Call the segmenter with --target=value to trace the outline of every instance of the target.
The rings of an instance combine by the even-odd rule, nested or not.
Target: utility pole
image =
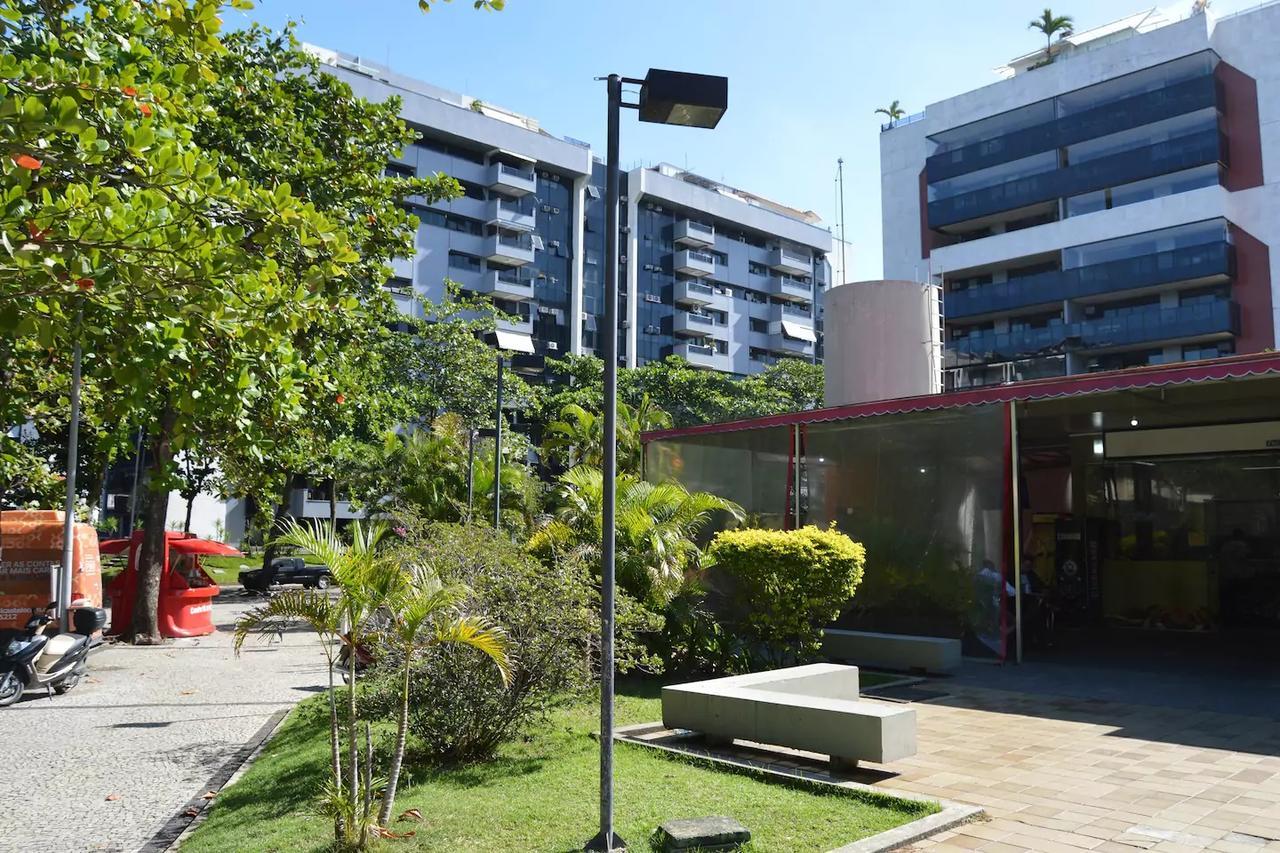
[[[845,222],[843,172],[843,158],[838,158],[838,180],[840,232],[841,281],[836,284],[848,283],[846,252],[847,235]]]
[[[500,352],[497,357],[497,382],[496,405],[494,462],[494,482],[493,486],[494,500],[494,523],[495,531],[500,530],[500,478],[502,462],[503,386],[504,359]]]

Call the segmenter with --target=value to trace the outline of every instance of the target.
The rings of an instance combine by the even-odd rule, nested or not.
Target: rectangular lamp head
[[[639,117],[641,121],[714,129],[727,108],[728,82],[726,77],[656,69],[650,69],[640,90]]]

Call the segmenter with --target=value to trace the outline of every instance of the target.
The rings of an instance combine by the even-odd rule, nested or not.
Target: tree
[[[888,107],[884,108],[877,108],[875,111],[876,114],[884,114],[888,119],[890,123],[894,122],[900,119],[905,115],[905,111],[901,108],[899,100],[894,99]]]
[[[475,648],[489,658],[499,670],[504,687],[511,683],[504,634],[477,618],[459,615],[459,607],[469,594],[469,590],[460,584],[444,585],[437,574],[427,566],[416,563],[402,578],[388,605],[392,618],[387,641],[402,657],[402,677],[395,746],[377,823],[385,828],[390,820],[407,741],[410,705],[410,681],[415,653],[446,644],[453,644]]]
[[[687,570],[697,568],[700,555],[696,537],[717,512],[727,513],[735,522],[745,518],[742,509],[733,502],[708,493],[690,492],[678,483],[654,484],[623,473],[616,481],[616,565],[620,586],[642,601],[662,604],[676,591]],[[582,554],[598,564],[601,535],[603,496],[603,479],[600,469],[581,464],[560,476],[557,491],[557,507],[552,518],[530,539],[530,548],[544,557],[571,551]]]
[[[235,647],[238,651],[251,633],[280,636],[291,623],[302,622],[321,635],[329,667],[331,778],[326,797],[326,808],[335,818],[335,836],[351,846],[364,847],[372,821],[372,767],[367,761],[361,773],[358,748],[357,670],[354,651],[373,642],[378,615],[401,589],[403,581],[398,566],[378,550],[387,530],[383,525],[364,526],[357,522],[351,526],[351,542],[342,542],[332,529],[320,525],[305,527],[292,520],[286,522],[280,541],[316,558],[328,567],[337,596],[330,599],[331,592],[291,591],[274,597],[244,614],[236,624]],[[348,652],[347,723],[347,763],[345,783],[341,767],[339,723],[334,696],[335,637]],[[362,779],[365,793],[361,799]]]
[[[776,413],[814,409],[824,406],[824,366],[794,358],[783,358],[770,365],[761,373],[741,381],[749,387],[748,398],[751,402],[749,406],[758,412],[748,416],[757,417]]]
[[[1052,61],[1052,37],[1056,32],[1060,39],[1070,36],[1073,31],[1073,19],[1070,15],[1055,16],[1050,8],[1045,8],[1040,18],[1031,20],[1028,25],[1028,29],[1034,29],[1039,31],[1046,37],[1045,62]]]
[[[182,454],[179,469],[180,484],[178,490],[186,505],[185,514],[182,531],[190,534],[191,521],[194,501],[199,494],[207,489],[217,474],[217,468],[207,459],[202,457],[192,450]]]

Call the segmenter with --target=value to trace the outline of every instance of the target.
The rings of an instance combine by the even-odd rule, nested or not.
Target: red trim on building
[[[1236,341],[1237,353],[1261,352],[1275,346],[1275,334],[1273,317],[1271,271],[1268,246],[1232,222],[1229,227],[1234,247],[1235,269],[1231,295],[1241,308],[1241,332]]]
[[[1225,187],[1232,192],[1260,186],[1264,183],[1262,149],[1256,80],[1225,62],[1220,62],[1215,71],[1222,98],[1223,128],[1227,137],[1227,163]]]
[[[796,412],[760,418],[648,432],[641,437],[646,442],[676,437],[710,434],[893,414],[938,410],[1012,401],[1029,401],[1162,386],[1225,380],[1280,373],[1280,352],[1237,355],[1216,359],[1042,379],[941,393]]]

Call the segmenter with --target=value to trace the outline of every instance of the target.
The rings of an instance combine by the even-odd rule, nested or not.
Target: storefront
[[[1202,635],[1255,632],[1280,640],[1280,354],[1256,355],[1014,384],[654,433],[646,437],[646,476],[724,495],[742,504],[755,523],[778,527],[833,523],[868,547],[868,575],[840,622],[865,629],[960,637],[968,654],[1016,660],[1072,630]]]

